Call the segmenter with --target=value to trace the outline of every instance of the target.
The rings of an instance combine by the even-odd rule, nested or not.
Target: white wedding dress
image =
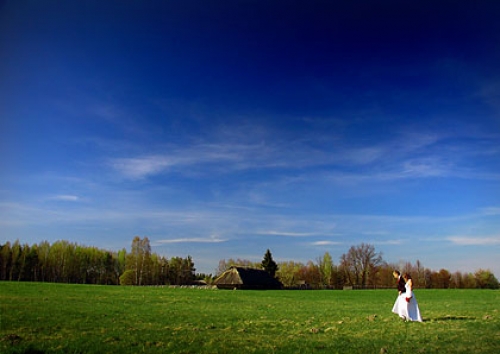
[[[410,321],[415,321],[422,322],[422,318],[420,312],[417,301],[413,292],[409,288],[409,284],[405,284],[406,292],[398,296],[394,305],[392,312],[397,314],[405,320]],[[410,300],[411,301],[407,302],[406,298],[411,296]]]

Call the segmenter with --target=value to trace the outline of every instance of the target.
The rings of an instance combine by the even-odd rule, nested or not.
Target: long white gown
[[[415,321],[422,322],[422,319],[419,308],[418,303],[414,294],[409,288],[409,284],[405,284],[406,292],[398,296],[391,312],[398,314],[402,318],[408,321]],[[406,298],[411,296],[410,302],[407,302]]]

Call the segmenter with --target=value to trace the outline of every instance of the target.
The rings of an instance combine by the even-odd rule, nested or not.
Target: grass
[[[406,323],[390,312],[396,296],[396,290],[356,291],[228,291],[142,287],[124,287],[2,282],[0,286],[0,353],[220,353],[397,353],[500,353],[500,292],[487,290],[416,290],[424,323]]]

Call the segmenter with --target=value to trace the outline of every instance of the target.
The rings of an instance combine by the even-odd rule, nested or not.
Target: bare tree
[[[417,280],[416,285],[419,286],[425,285],[425,280],[424,271],[425,269],[419,259],[416,262],[415,269],[417,273],[416,275]]]
[[[378,268],[383,262],[381,253],[375,252],[375,246],[368,244],[362,243],[356,246],[351,246],[347,254],[343,254],[341,257],[341,268],[343,269],[346,278],[351,285],[356,285],[365,288],[369,279],[374,279],[375,274],[378,272]]]
[[[227,260],[223,259],[219,261],[218,266],[215,270],[216,277],[220,275],[234,266],[239,267],[245,267],[262,268],[261,263],[257,262],[253,262],[249,260],[245,259],[239,259],[241,258],[235,259],[231,258]]]

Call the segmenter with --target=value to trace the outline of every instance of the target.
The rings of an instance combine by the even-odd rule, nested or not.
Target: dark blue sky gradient
[[[328,250],[336,259],[355,242],[374,243],[392,262],[422,260],[428,267],[459,269],[494,267],[494,252],[499,250],[500,112],[500,2],[494,1],[168,1],[90,1],[83,3],[51,1],[0,1],[0,66],[1,166],[0,205],[4,211],[0,242],[14,238],[34,242],[44,239],[68,239],[114,249],[128,246],[134,235],[149,235],[158,252],[173,255],[192,254],[202,270],[211,272],[220,258],[258,258],[271,246],[278,259],[312,260]],[[449,252],[445,258],[433,256],[446,245]],[[469,245],[477,245],[477,253],[465,256]],[[408,247],[412,253],[401,256]]]

